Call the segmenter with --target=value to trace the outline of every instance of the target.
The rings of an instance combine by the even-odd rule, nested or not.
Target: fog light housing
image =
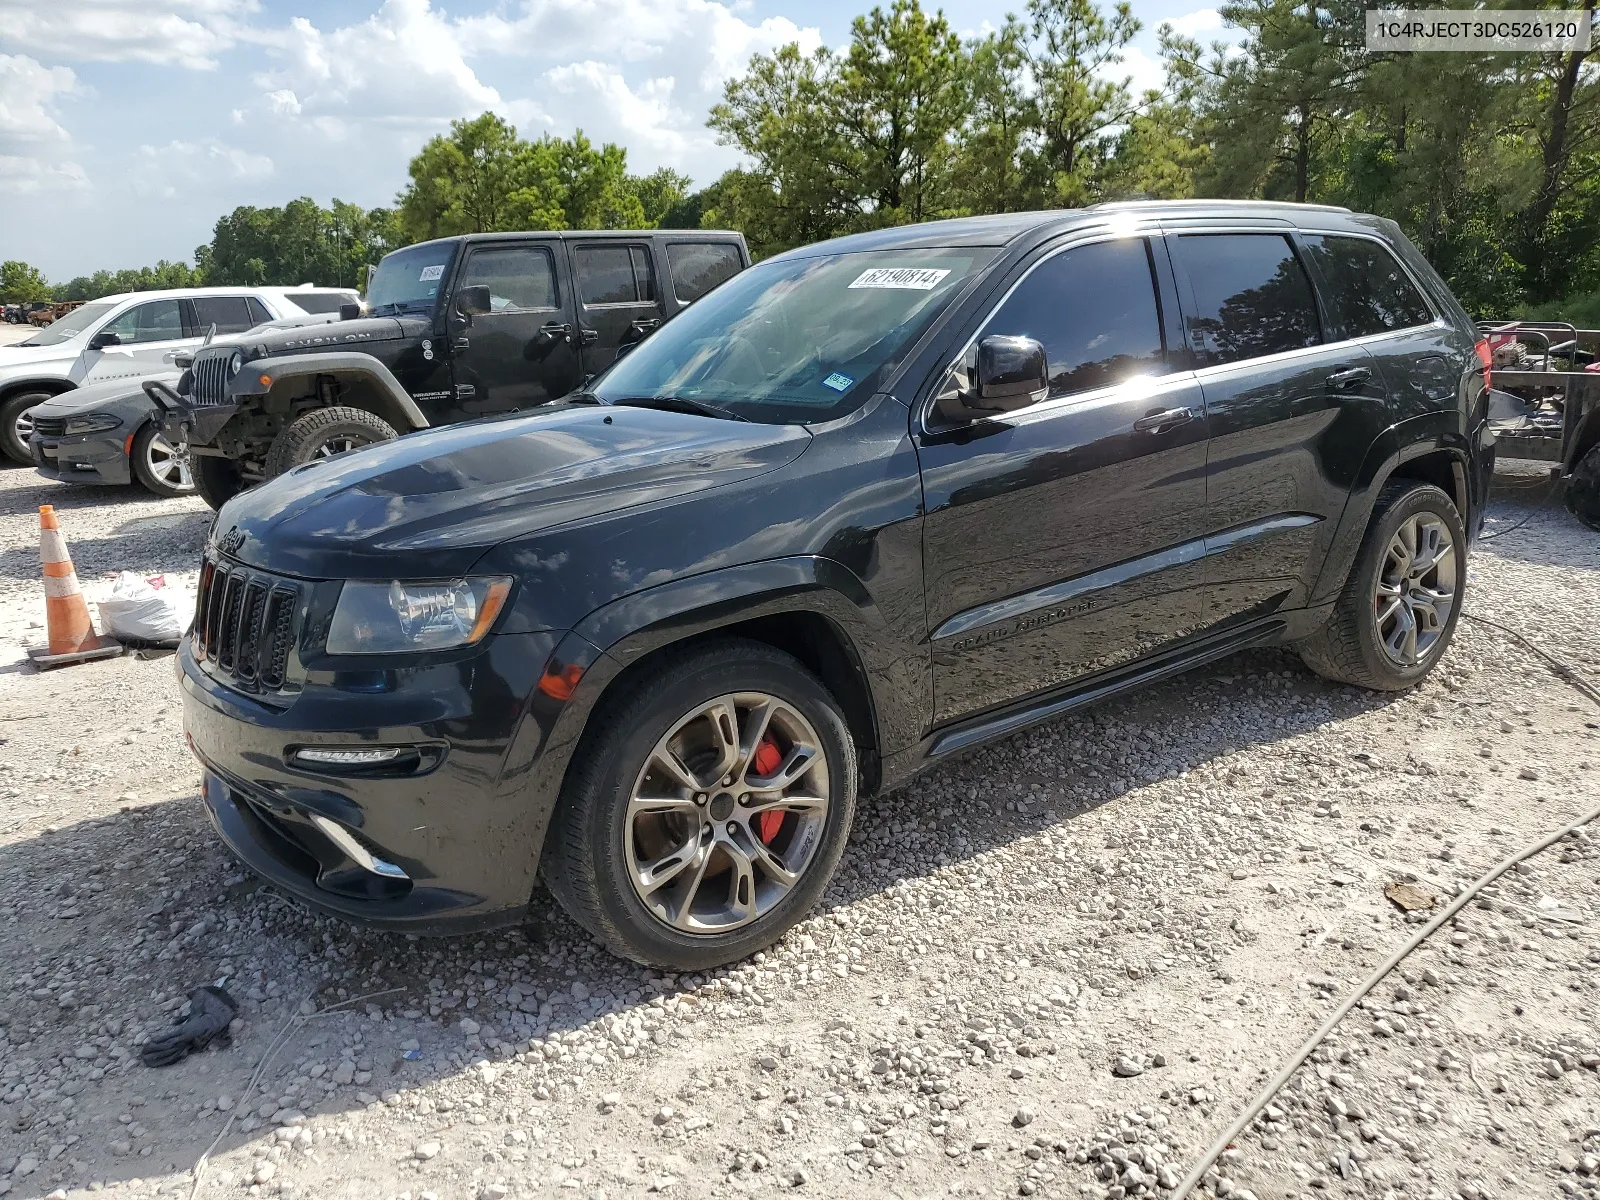
[[[309,747],[296,750],[292,756],[295,762],[317,765],[349,767],[372,766],[393,762],[408,752],[401,748],[355,748]]]

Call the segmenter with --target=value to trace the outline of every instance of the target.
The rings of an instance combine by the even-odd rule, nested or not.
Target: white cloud
[[[169,198],[199,188],[207,190],[236,183],[256,183],[275,175],[275,165],[272,158],[226,144],[214,138],[200,140],[173,140],[162,146],[145,144],[138,147],[136,163],[129,180],[135,195]]]
[[[142,62],[210,70],[218,65],[217,55],[236,44],[240,31],[239,19],[258,8],[254,0],[71,0],[9,4],[0,29],[0,40],[53,58],[79,62]]]
[[[1219,11],[1214,8],[1204,8],[1177,17],[1168,22],[1176,33],[1186,37],[1197,38],[1221,33],[1224,29],[1224,21]]]
[[[81,92],[74,72],[65,67],[46,67],[29,56],[0,54],[0,178],[5,178],[7,190],[22,193],[87,187],[87,177],[81,165],[72,160],[72,138],[55,116],[57,99]]]
[[[1146,90],[1161,90],[1165,82],[1165,69],[1160,59],[1135,46],[1129,46],[1122,51],[1122,63],[1106,69],[1102,74],[1107,78],[1119,80],[1126,78],[1130,80],[1130,91],[1135,98],[1142,97]]]

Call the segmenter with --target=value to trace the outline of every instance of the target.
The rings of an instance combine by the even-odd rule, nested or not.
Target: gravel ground
[[[817,912],[752,961],[707,975],[665,976],[611,959],[548,904],[525,927],[474,940],[412,940],[313,917],[244,874],[223,851],[201,815],[169,661],[128,657],[38,676],[15,664],[15,642],[37,609],[34,505],[55,501],[81,573],[190,568],[207,522],[200,505],[59,485],[0,471],[0,596],[13,640],[0,649],[0,978],[0,1196],[191,1194],[195,1161],[225,1129],[198,1185],[199,1194],[368,1198],[720,1196],[788,1189],[825,1197],[1162,1196],[1346,991],[1429,917],[1385,898],[1396,882],[1438,899],[1594,803],[1600,788],[1600,712],[1496,629],[1465,622],[1440,671],[1411,694],[1378,697],[1318,681],[1285,652],[1255,652],[985,749],[864,805],[838,877]],[[1206,1181],[1207,1196],[1593,1196],[1599,1180],[1600,829],[1590,829],[1505,878],[1353,1012]],[[1545,498],[1540,474],[1505,472],[1490,527],[1508,531],[1474,556],[1467,609],[1530,634],[1591,678],[1600,678],[1600,540]],[[138,1065],[138,1046],[173,1020],[189,987],[221,980],[242,1003],[234,1041],[160,1071]]]
[[[0,323],[0,345],[9,345],[29,339],[35,331],[35,327],[8,323]]]

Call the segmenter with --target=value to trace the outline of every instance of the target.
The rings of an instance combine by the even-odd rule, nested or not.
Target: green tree
[[[961,42],[940,13],[929,18],[916,0],[896,0],[888,13],[879,7],[853,21],[851,44],[827,94],[845,143],[842,166],[860,203],[869,207],[875,224],[925,220],[942,213],[942,180],[935,169],[953,132],[961,122],[968,105],[968,64]]]
[[[210,285],[290,285],[305,284],[364,287],[366,267],[406,240],[392,212],[384,209],[366,210],[335,198],[328,209],[303,196],[280,207],[262,208],[242,206],[217,221],[211,243],[196,249],[197,270]]]
[[[1095,199],[1093,177],[1104,148],[1102,140],[1133,117],[1135,109],[1127,81],[1108,79],[1104,73],[1122,61],[1122,52],[1141,27],[1126,2],[1117,4],[1108,20],[1093,0],[1028,0],[1032,39],[1029,64],[1036,90],[1044,158],[1056,204],[1075,205]]]
[[[0,264],[0,302],[16,304],[49,299],[52,294],[43,274],[28,263],[18,260],[9,260]]]
[[[1041,159],[1037,151],[1039,116],[1037,99],[1029,72],[1027,28],[1011,16],[1000,30],[969,44],[966,63],[969,110],[966,120],[959,126],[947,156],[947,191],[954,213],[971,214],[1007,211],[1035,207],[1044,203],[1040,175]]]

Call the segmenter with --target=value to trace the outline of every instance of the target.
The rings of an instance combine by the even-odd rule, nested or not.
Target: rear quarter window
[[[357,302],[358,298],[355,293],[319,292],[286,293],[285,298],[309,314],[321,314],[337,312],[343,304]]]
[[[674,294],[679,303],[691,303],[744,268],[738,247],[728,243],[673,243],[666,247]]]
[[[1380,243],[1364,238],[1310,234],[1302,236],[1309,256],[1323,280],[1332,317],[1342,337],[1356,338],[1430,323],[1435,318],[1428,304],[1392,253]]]

